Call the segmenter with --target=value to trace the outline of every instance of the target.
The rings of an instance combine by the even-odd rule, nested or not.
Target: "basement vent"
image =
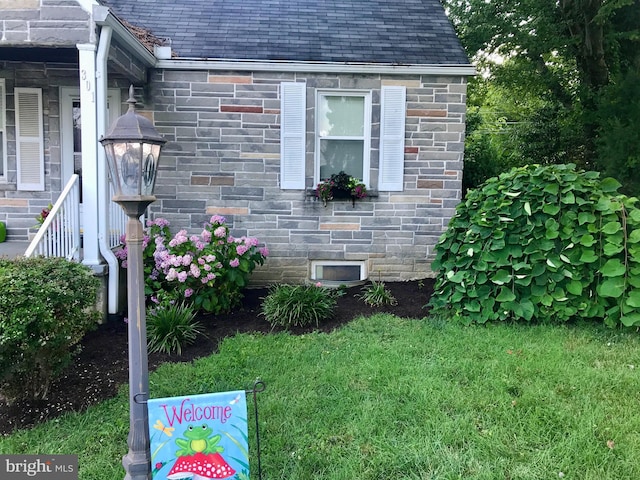
[[[351,284],[363,282],[367,279],[366,267],[364,262],[360,262],[344,261],[340,262],[332,261],[313,261],[312,266],[311,279],[317,282],[321,282],[329,284]]]

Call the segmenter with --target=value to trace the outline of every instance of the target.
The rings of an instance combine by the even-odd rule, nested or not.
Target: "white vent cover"
[[[321,282],[328,285],[335,284],[339,285],[344,284],[346,285],[365,282],[368,276],[365,261],[313,261],[311,267],[311,279],[316,282]]]

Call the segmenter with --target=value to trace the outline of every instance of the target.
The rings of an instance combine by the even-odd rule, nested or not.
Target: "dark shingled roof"
[[[170,38],[173,51],[181,58],[244,60],[271,60],[440,65],[468,65],[469,61],[439,0],[102,0],[117,16],[136,26],[148,29],[157,37]]]

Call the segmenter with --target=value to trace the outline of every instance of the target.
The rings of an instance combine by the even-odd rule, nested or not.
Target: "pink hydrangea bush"
[[[215,215],[206,223],[200,235],[188,235],[187,230],[181,230],[172,238],[169,231],[169,222],[161,217],[148,222],[144,242],[145,294],[157,297],[161,291],[177,300],[189,302],[195,309],[216,314],[229,311],[240,303],[242,297],[241,290],[247,285],[249,276],[257,266],[263,264],[268,254],[268,249],[264,246],[260,246],[258,239],[244,236],[236,238],[231,235],[224,217]],[[116,254],[126,268],[126,246]]]

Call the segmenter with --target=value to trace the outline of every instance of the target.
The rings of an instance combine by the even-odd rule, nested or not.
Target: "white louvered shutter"
[[[297,83],[283,82],[281,88],[281,189],[305,189],[305,167],[306,103],[306,83]]]
[[[44,191],[44,186],[43,120],[42,103],[42,89],[30,88],[15,88],[15,95],[16,134],[17,156],[17,190],[38,191]]]
[[[406,88],[402,86],[382,86],[381,93],[380,161],[378,191],[402,191],[404,186],[404,150],[406,103]]]
[[[5,115],[6,117],[5,108],[5,84],[4,79],[0,79],[0,178],[4,177],[6,173],[6,167],[5,160],[6,150]]]

